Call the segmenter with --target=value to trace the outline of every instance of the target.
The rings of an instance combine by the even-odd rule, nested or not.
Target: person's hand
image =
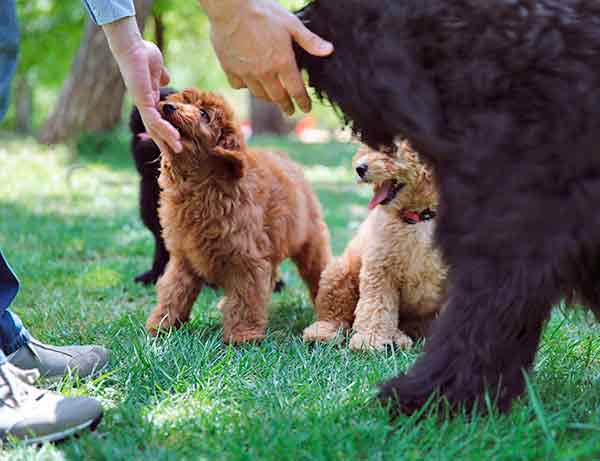
[[[294,114],[293,98],[304,113],[311,110],[311,102],[295,60],[292,45],[293,41],[311,54],[317,56],[327,56],[333,52],[333,45],[314,34],[305,27],[299,19],[273,0],[200,0],[209,17],[211,24],[211,39],[220,62],[232,87],[237,88],[247,87],[255,96],[275,103],[288,115]]]
[[[134,103],[138,109],[148,133],[164,153],[167,147],[176,152],[182,151],[179,134],[173,126],[163,119],[157,109],[157,105],[160,99],[160,87],[169,83],[169,75],[163,63],[163,55],[155,44],[142,39],[136,22],[133,17],[128,17],[103,26],[106,35],[112,52],[118,64],[123,78]]]

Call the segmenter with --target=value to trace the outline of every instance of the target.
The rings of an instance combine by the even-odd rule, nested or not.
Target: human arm
[[[276,0],[199,0],[211,23],[211,39],[220,62],[232,87],[237,88],[247,87],[255,96],[276,103],[288,116],[294,113],[293,99],[304,113],[311,110],[311,102],[295,60],[292,45],[294,41],[308,52],[316,56],[327,56],[333,52],[333,45],[323,40],[308,30],[299,19],[284,8]]]
[[[175,151],[180,151],[179,133],[169,123],[162,119],[156,107],[159,100],[159,94],[160,86],[168,84],[169,80],[169,75],[163,63],[162,53],[153,43],[143,40],[135,18],[135,9],[131,0],[83,0],[93,20],[102,27],[108,41],[112,53],[116,60],[123,78],[134,103],[138,108],[145,126],[149,134],[163,152],[168,146]]]

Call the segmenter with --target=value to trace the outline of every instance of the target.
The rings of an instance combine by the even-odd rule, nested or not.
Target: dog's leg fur
[[[309,289],[313,304],[315,303],[318,293],[321,276],[331,259],[331,253],[327,231],[319,233],[316,235],[311,235],[308,241],[304,244],[299,252],[295,255],[292,258],[299,271],[300,275]]]
[[[203,280],[189,267],[189,263],[181,257],[172,256],[162,277],[157,282],[157,294],[158,300],[157,305],[150,315],[146,323],[146,328],[151,334],[156,334],[160,331],[178,327],[189,320],[191,309],[203,286]]]
[[[547,284],[533,289],[530,281],[523,281],[523,274],[517,273],[505,276],[507,272],[485,271],[478,266],[477,273],[468,274],[461,280],[453,280],[450,285],[447,306],[433,326],[431,335],[426,343],[425,351],[408,373],[393,379],[383,385],[380,395],[381,400],[395,402],[394,410],[409,413],[416,411],[435,394],[442,395],[451,412],[463,406],[470,411],[476,403],[479,410],[485,410],[483,399],[486,389],[501,411],[507,411],[512,400],[524,391],[524,372],[528,370],[533,362],[543,326],[555,299],[546,296],[554,292]],[[536,274],[533,279],[543,279]]]
[[[169,259],[169,253],[166,248],[162,235],[162,228],[160,224],[158,213],[158,208],[160,188],[155,177],[142,177],[140,185],[140,208],[142,220],[145,225],[153,234],[155,241],[155,247],[153,263],[150,270],[136,277],[134,281],[146,284],[156,283],[158,279],[164,272]]]
[[[244,276],[228,279],[228,285],[224,287],[224,296],[219,305],[223,314],[224,338],[224,343],[237,344],[264,339],[268,316],[267,305],[271,297],[273,285],[271,265],[266,262],[253,262],[240,271]]]
[[[303,337],[305,341],[327,341],[336,336],[339,330],[348,330],[353,322],[354,314],[359,297],[359,290],[358,271],[353,272],[348,261],[344,256],[333,259],[322,274],[318,295],[315,302],[317,321],[304,330]]]
[[[382,351],[394,346],[405,348],[412,346],[412,340],[407,335],[397,328],[398,322],[399,296],[398,290],[389,279],[389,270],[379,261],[374,261],[370,264],[366,260],[360,273],[360,297],[355,314],[355,320],[353,326],[354,334],[349,343],[349,347],[354,350],[377,350]]]

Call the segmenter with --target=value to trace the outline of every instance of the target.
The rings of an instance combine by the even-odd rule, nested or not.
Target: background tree
[[[42,142],[51,144],[64,141],[79,132],[103,132],[114,128],[120,120],[125,87],[117,65],[111,54],[107,41],[101,28],[88,21],[83,39],[73,63],[71,72],[64,84],[53,112],[45,123],[40,136]],[[152,8],[153,0],[135,0],[136,16],[141,31]]]
[[[266,134],[281,135],[288,134],[292,127],[290,119],[286,118],[277,106],[273,104],[255,97],[249,94],[250,106],[250,117],[253,134],[258,135]]]

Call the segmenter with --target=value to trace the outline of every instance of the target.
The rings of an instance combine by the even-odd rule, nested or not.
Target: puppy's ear
[[[214,148],[213,153],[216,156],[224,160],[230,169],[233,176],[237,179],[239,179],[243,177],[245,173],[246,163],[243,150],[236,150],[228,149],[224,148],[219,145]]]

